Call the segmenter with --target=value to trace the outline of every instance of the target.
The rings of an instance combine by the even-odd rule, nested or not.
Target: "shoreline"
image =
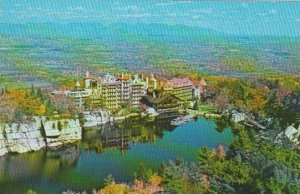
[[[30,152],[34,152],[40,150],[44,148],[52,150],[59,150],[63,147],[71,145],[76,143],[82,141],[82,133],[86,130],[88,130],[95,127],[107,125],[115,125],[122,122],[126,119],[137,117],[144,118],[149,118],[148,120],[153,122],[158,116],[149,117],[149,115],[138,113],[132,113],[125,116],[117,116],[111,117],[107,122],[91,126],[85,127],[81,125],[78,119],[67,119],[47,120],[44,118],[34,117],[33,121],[25,123],[18,124],[14,123],[10,124],[0,124],[0,129],[2,129],[2,132],[0,132],[0,158],[10,153],[15,154],[20,154]],[[199,112],[192,114],[188,112],[193,118],[200,116],[207,118],[219,118],[223,115],[218,114],[204,113]],[[94,123],[97,123],[96,119]]]

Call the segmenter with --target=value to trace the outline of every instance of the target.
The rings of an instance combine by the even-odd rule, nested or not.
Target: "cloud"
[[[148,13],[144,14],[140,13],[142,14],[127,14],[119,15],[119,18],[125,18],[123,19],[134,18],[143,18],[148,17],[153,15]]]
[[[67,10],[70,11],[82,11],[86,9],[80,6],[75,6],[77,7],[67,7]]]
[[[135,11],[139,10],[139,7],[137,6],[129,6],[121,8],[120,7],[121,10],[126,11]]]
[[[213,9],[212,8],[208,8],[206,9],[195,9],[191,11],[191,14],[197,14],[201,13],[206,14],[212,14],[213,13]]]
[[[191,17],[194,19],[199,19],[201,17],[199,15],[195,15]]]
[[[245,8],[249,8],[249,7],[248,3],[243,3],[242,2],[241,7],[247,9]]]
[[[274,15],[278,13],[278,11],[273,9],[269,12],[269,14],[273,14]]]
[[[213,10],[212,8],[207,8],[209,9],[202,9],[196,10],[200,13],[209,14],[212,14]]]
[[[271,10],[267,12],[261,12],[256,15],[262,16],[264,16],[277,15],[278,13],[278,11],[274,9]]]
[[[163,7],[172,5],[176,5],[177,4],[174,0],[174,2],[168,1],[170,2],[157,3],[156,6],[163,6]]]

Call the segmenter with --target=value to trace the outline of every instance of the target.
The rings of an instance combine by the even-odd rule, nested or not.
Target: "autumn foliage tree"
[[[65,96],[53,96],[48,92],[44,91],[41,89],[36,89],[33,87],[30,89],[15,89],[1,90],[0,95],[0,122],[21,122],[23,119],[32,117],[33,116],[42,116],[49,115],[53,114],[53,112],[74,114],[76,113],[76,109],[73,103]]]

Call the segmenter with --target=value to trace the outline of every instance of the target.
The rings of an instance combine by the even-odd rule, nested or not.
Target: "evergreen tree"
[[[57,127],[59,131],[61,131],[63,127],[62,123],[60,122],[62,121],[58,121]]]
[[[33,96],[35,96],[35,88],[33,84],[32,83],[31,88],[30,95]]]
[[[199,108],[199,101],[197,100],[196,99],[193,107],[193,110],[198,110]]]

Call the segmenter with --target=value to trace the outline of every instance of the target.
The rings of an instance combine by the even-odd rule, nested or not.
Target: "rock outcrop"
[[[300,144],[300,126],[299,124],[298,128],[299,129],[295,128],[295,126],[291,125],[292,126],[287,127],[285,131],[284,132],[285,136],[291,141],[296,144]]]
[[[8,153],[23,153],[31,151],[36,151],[46,146],[50,147],[59,146],[70,143],[74,142],[81,139],[82,130],[78,119],[75,120],[71,119],[65,119],[53,121],[49,121],[44,118],[35,117],[30,121],[24,122],[19,124],[15,123],[9,124],[0,124],[0,156],[4,155]]]
[[[84,119],[85,121],[83,127],[89,128],[90,127],[94,127],[100,125],[105,124],[110,121],[110,113],[104,110],[100,110],[96,112],[84,112]]]
[[[238,123],[246,120],[246,116],[247,117],[245,113],[234,111],[232,111],[231,116],[231,120],[236,123]]]
[[[82,135],[82,130],[80,126],[79,120],[70,120],[72,119],[67,120],[63,119],[64,120],[48,121],[44,121],[43,123],[43,127],[44,127],[47,145],[49,147],[53,147],[60,146],[65,144],[72,143],[76,141],[81,139]]]
[[[0,133],[0,156],[5,155],[7,152],[8,154],[8,151],[6,143],[6,139],[2,133]]]
[[[46,145],[44,140],[41,134],[40,127],[41,129],[41,119],[37,117],[35,117],[32,121],[24,123],[18,124],[14,123],[10,124],[4,124],[0,125],[0,155],[3,155],[7,153],[12,152],[22,153],[30,151],[36,151],[40,149]]]

